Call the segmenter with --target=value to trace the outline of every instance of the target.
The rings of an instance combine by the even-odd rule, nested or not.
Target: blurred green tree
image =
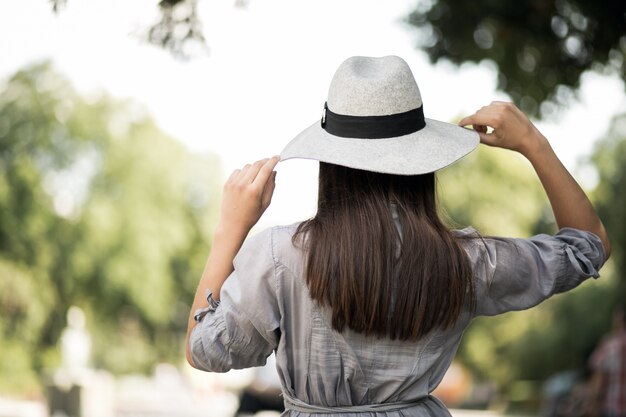
[[[548,232],[555,229],[554,222],[543,190],[530,164],[519,154],[506,150],[480,145],[478,149],[457,163],[438,173],[439,193],[444,210],[459,226],[472,225],[485,235],[500,235],[526,237],[531,233],[538,219],[542,218],[548,227]]]
[[[408,17],[408,22],[419,29],[419,47],[425,50],[432,62],[445,59],[457,64],[465,62],[478,62],[486,59],[494,62],[498,69],[498,87],[509,94],[516,103],[528,113],[539,115],[551,114],[554,104],[565,104],[571,100],[572,92],[579,86],[581,73],[591,69],[619,74],[624,80],[626,72],[626,2],[617,0],[599,2],[592,0],[555,0],[547,1],[525,0],[514,2],[502,2],[490,0],[471,1],[432,0],[419,3],[417,7]]]
[[[604,221],[613,246],[612,257],[616,265],[615,272],[617,277],[618,285],[614,300],[624,305],[626,301],[626,112],[614,117],[606,137],[597,144],[592,160],[598,171],[599,177],[599,182],[595,192],[599,212]]]
[[[433,0],[419,3],[407,20],[419,30],[419,47],[426,51],[431,61],[447,60],[453,63],[492,61],[498,67],[498,87],[507,93],[526,112],[536,116],[549,116],[557,106],[566,106],[573,98],[583,72],[590,70],[617,75],[626,80],[626,3],[617,1],[599,3],[588,0],[556,0],[544,2],[525,0],[515,3]],[[614,259],[602,270],[603,280],[585,284],[570,294],[557,297],[532,310],[475,321],[467,332],[459,352],[462,360],[477,374],[496,381],[506,392],[518,380],[534,380],[538,384],[556,372],[571,369],[584,369],[588,356],[601,336],[609,329],[612,307],[626,298],[626,229],[623,211],[626,171],[626,115],[615,118],[606,139],[600,142],[592,161],[599,173],[599,184],[593,195],[594,201],[612,239]],[[539,184],[529,178],[531,169],[508,164],[509,156],[495,157],[481,151],[482,155],[451,168],[441,177],[453,179],[449,197],[442,198],[452,217],[464,224],[475,224],[485,233],[522,235],[554,231],[554,222],[544,197],[535,200]]]
[[[209,245],[209,233],[215,210],[221,171],[216,157],[192,155],[179,143],[159,130],[140,105],[132,102],[117,102],[105,96],[83,98],[46,62],[20,71],[0,86],[0,349],[0,389],[18,390],[35,386],[37,373],[58,363],[56,346],[69,305],[78,305],[86,311],[94,341],[94,361],[96,365],[118,372],[149,370],[155,360],[174,360],[182,358],[182,344],[188,310]]]

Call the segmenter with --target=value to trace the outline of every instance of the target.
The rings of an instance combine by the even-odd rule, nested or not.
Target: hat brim
[[[455,162],[475,149],[479,143],[479,136],[475,131],[452,124],[426,118],[426,127],[418,131],[404,136],[381,139],[367,139],[347,138],[331,135],[321,127],[321,120],[315,123],[295,137],[281,152],[281,160],[296,158],[316,160],[362,170],[401,175],[416,175],[437,171]]]

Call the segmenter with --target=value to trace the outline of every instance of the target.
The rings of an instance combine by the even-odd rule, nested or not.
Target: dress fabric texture
[[[267,229],[247,240],[234,260],[234,271],[221,288],[221,304],[201,320],[192,331],[190,342],[193,361],[198,368],[215,372],[263,365],[270,354],[274,351],[287,409],[282,416],[295,417],[365,417],[450,416],[445,406],[430,394],[440,382],[453,359],[465,328],[475,316],[489,316],[532,307],[552,295],[572,289],[589,277],[596,278],[605,258],[601,240],[591,233],[569,228],[562,229],[555,235],[538,235],[528,239],[481,237],[471,228],[456,231],[472,265],[477,303],[475,310],[462,313],[454,327],[446,331],[436,330],[418,341],[410,342],[367,336],[350,331],[336,332],[332,327],[328,308],[319,306],[310,298],[304,277],[305,253],[291,241],[298,224]]]

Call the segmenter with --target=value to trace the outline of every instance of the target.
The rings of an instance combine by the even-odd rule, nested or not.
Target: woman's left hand
[[[528,158],[532,152],[543,151],[543,147],[548,144],[547,140],[532,123],[524,113],[512,103],[506,102],[495,101],[487,106],[483,107],[474,114],[464,118],[459,123],[461,126],[472,125],[474,130],[478,132],[481,142],[487,145],[511,150],[519,152]],[[488,127],[494,128],[491,133],[486,132]]]
[[[274,157],[257,161],[233,172],[225,183],[221,210],[220,223],[223,227],[232,228],[247,233],[256,223],[269,205],[275,188],[275,179],[276,173],[274,169],[280,159],[279,155]]]

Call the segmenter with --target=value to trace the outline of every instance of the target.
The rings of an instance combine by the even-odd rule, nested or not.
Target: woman
[[[556,293],[567,291],[589,277],[594,277],[611,251],[605,230],[587,197],[556,157],[546,139],[513,104],[496,102],[461,120],[460,126],[473,125],[473,130],[424,118],[420,92],[407,64],[398,57],[371,58],[353,57],[342,63],[332,81],[323,117],[288,144],[281,158],[308,158],[320,161],[318,213],[304,223],[265,230],[242,244],[248,232],[268,206],[275,186],[275,167],[280,157],[262,160],[234,172],[225,184],[221,215],[211,252],[197,291],[189,321],[187,357],[192,367],[217,372],[260,365],[275,350],[287,416],[448,416],[446,408],[430,394],[437,387],[454,356],[463,331],[473,317],[529,308]],[[463,157],[477,146],[479,138],[482,143],[519,152],[532,163],[544,187],[561,230],[555,236],[541,235],[528,239],[480,238],[472,228],[451,232],[437,217],[434,172]]]

